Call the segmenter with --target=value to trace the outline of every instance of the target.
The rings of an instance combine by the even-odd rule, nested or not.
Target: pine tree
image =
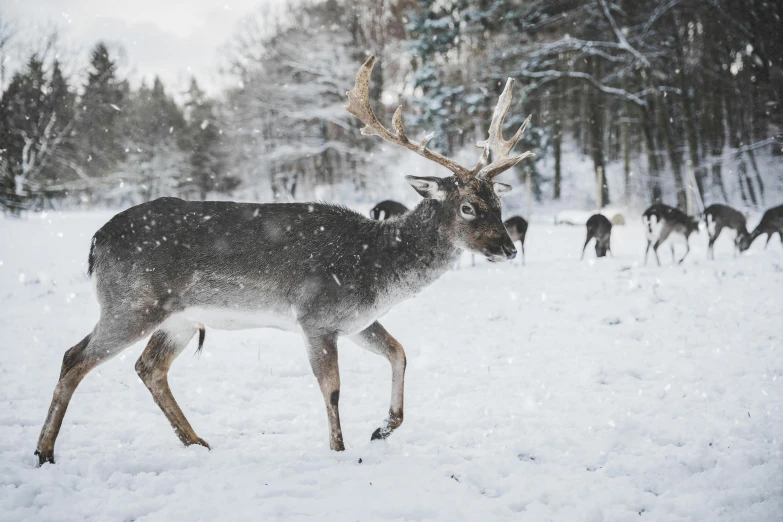
[[[49,79],[44,102],[46,115],[50,120],[54,116],[50,133],[50,139],[57,144],[57,151],[52,151],[52,155],[42,169],[41,178],[46,182],[54,182],[73,177],[67,174],[72,174],[71,169],[80,168],[73,161],[75,149],[70,139],[75,121],[75,94],[69,90],[68,83],[61,70],[59,61],[55,60],[52,65],[52,71]],[[70,167],[63,170],[63,166]]]
[[[209,192],[214,190],[229,191],[238,186],[238,179],[223,174],[224,166],[224,160],[220,143],[221,133],[216,121],[214,102],[208,99],[197,83],[196,79],[192,77],[190,87],[187,94],[188,99],[186,103],[189,119],[188,131],[189,141],[189,161],[191,169],[188,183],[182,185],[191,187],[198,192],[199,199],[206,199]]]
[[[185,120],[181,109],[167,93],[161,80],[156,77],[150,90],[144,82],[136,92],[129,92],[126,98],[125,109],[118,124],[121,136],[121,146],[127,151],[120,170],[132,176],[128,196],[132,198],[139,194],[146,200],[163,195],[175,195],[178,180],[188,172],[185,153],[182,149],[187,138]]]
[[[14,75],[7,90],[3,95],[0,110],[4,163],[2,185],[3,203],[13,206],[20,205],[30,196],[29,183],[36,173],[37,162],[41,147],[41,139],[47,129],[48,119],[46,112],[45,95],[46,82],[42,62],[34,53],[28,60],[25,70]]]
[[[413,84],[423,95],[413,100],[421,112],[417,124],[426,132],[435,131],[438,137],[433,140],[431,146],[448,154],[453,154],[461,148],[470,148],[477,141],[485,138],[495,104],[505,85],[505,75],[513,68],[514,54],[511,50],[515,48],[513,41],[503,43],[509,47],[498,51],[493,42],[497,39],[509,39],[509,35],[519,34],[515,27],[525,15],[512,0],[485,0],[477,2],[468,0],[422,0],[412,13],[409,28],[414,36],[412,44],[417,61]],[[545,140],[543,130],[532,123],[517,146],[519,150],[540,150]],[[524,100],[517,86],[513,105],[505,120],[505,128],[516,129],[521,125],[527,114],[522,110]],[[535,161],[527,161],[514,170],[524,179],[528,175],[532,176],[534,194],[538,200],[541,196],[540,180]]]
[[[109,174],[117,163],[125,157],[118,130],[118,123],[124,100],[124,85],[116,78],[116,67],[105,44],[99,43],[94,48],[91,55],[90,70],[84,92],[79,104],[80,114],[76,132],[80,143],[79,150],[79,162],[84,170],[92,177],[101,177]]]

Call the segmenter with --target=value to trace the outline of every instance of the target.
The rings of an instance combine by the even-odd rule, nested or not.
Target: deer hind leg
[[[339,416],[340,381],[336,340],[336,334],[309,334],[305,332],[309,360],[314,374],[318,381],[325,403],[329,425],[330,439],[330,449],[337,451],[345,451]]]
[[[708,247],[711,258],[713,261],[715,257],[714,254],[714,244],[719,236],[721,232],[723,227],[716,227],[714,233],[715,234],[710,235],[709,243]]]
[[[662,242],[661,238],[653,244],[653,249],[658,266],[660,267],[661,265],[657,250]]]
[[[689,254],[690,248],[688,241],[686,237],[685,247],[686,245],[686,252],[678,262],[678,264],[682,264],[684,260],[687,256]]]
[[[692,242],[688,241],[688,236],[685,236],[685,252],[682,256],[682,258],[676,263],[680,266],[690,252],[691,250],[691,243]]]
[[[384,356],[390,362],[392,369],[392,384],[391,399],[388,418],[384,421],[383,425],[373,432],[370,440],[385,439],[397,428],[403,423],[404,377],[406,366],[406,358],[403,346],[387,332],[382,325],[376,321],[366,329],[351,338],[355,343],[371,352]]]
[[[92,333],[88,334],[82,341],[68,350],[64,355],[59,379],[55,389],[48,413],[40,434],[35,453],[39,458],[39,465],[49,462],[54,464],[54,447],[68,406],[73,394],[80,383],[89,372],[100,364],[106,361],[149,333],[155,327],[154,322],[116,318],[113,314],[104,313]]]
[[[210,449],[209,443],[198,437],[177,403],[170,389],[167,376],[174,359],[181,353],[198,330],[197,325],[183,321],[174,323],[165,324],[152,335],[145,349],[137,361],[135,366],[137,373],[151,393],[155,402],[160,408],[171,424],[177,436],[185,446],[197,444]]]

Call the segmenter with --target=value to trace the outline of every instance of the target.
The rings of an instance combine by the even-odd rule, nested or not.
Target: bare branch
[[[648,59],[637,50],[629,44],[627,40],[620,30],[606,3],[606,0],[599,0],[599,2],[605,15],[611,26],[622,48],[634,55],[644,66],[649,68],[651,64]]]
[[[574,71],[567,71],[548,70],[544,71],[537,71],[533,72],[527,71],[520,71],[517,75],[532,78],[538,78],[557,79],[566,77],[571,78],[585,80],[601,91],[619,97],[643,107],[646,106],[646,102],[638,96],[621,89],[604,85],[592,76],[586,73]]]

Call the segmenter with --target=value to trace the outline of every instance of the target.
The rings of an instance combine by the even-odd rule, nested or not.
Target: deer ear
[[[443,183],[443,179],[435,177],[419,177],[409,175],[405,177],[409,184],[423,197],[429,199],[442,200],[446,199],[447,191]]]
[[[496,182],[492,182],[493,189],[496,195],[500,198],[502,198],[513,190],[513,187],[507,184]]]

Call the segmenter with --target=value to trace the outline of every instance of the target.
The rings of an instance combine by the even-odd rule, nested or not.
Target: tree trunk
[[[728,128],[729,132],[729,145],[735,152],[736,159],[738,163],[737,168],[738,182],[740,186],[742,196],[744,201],[750,200],[751,204],[755,207],[758,203],[752,181],[748,175],[747,170],[747,165],[745,159],[745,153],[741,150],[743,146],[743,141],[740,137],[742,133],[741,129],[742,125],[741,120],[743,114],[738,114],[737,99],[740,95],[738,88],[728,92],[725,101],[727,114],[730,124]]]
[[[657,153],[655,140],[654,123],[650,114],[653,109],[648,106],[640,109],[642,124],[642,130],[644,134],[649,171],[649,186],[652,203],[662,202],[662,193],[660,183],[660,168]]]
[[[679,72],[677,75],[679,87],[682,92],[680,99],[682,104],[683,112],[683,124],[685,131],[688,146],[689,158],[693,169],[694,175],[699,193],[703,193],[703,183],[702,176],[703,172],[700,163],[698,148],[698,140],[694,120],[694,116],[693,103],[691,97],[691,90],[685,70],[686,65],[683,48],[684,43],[680,35],[679,30],[681,26],[677,11],[673,10],[672,19],[674,23],[673,31],[675,36],[675,52],[677,68]]]
[[[755,175],[756,183],[758,187],[760,204],[761,202],[763,205],[765,186],[758,167],[753,150],[750,147],[752,144],[750,132],[750,125],[745,116],[745,111],[739,115],[742,138],[744,145],[748,148],[745,153],[746,153],[753,169]]]
[[[552,132],[553,136],[554,172],[554,186],[553,199],[559,200],[561,196],[561,187],[562,177],[561,166],[562,144],[562,108],[565,104],[561,97],[564,96],[564,90],[560,86],[564,80],[556,81],[552,104],[552,110],[554,117],[554,123]]]
[[[663,137],[665,146],[667,151],[674,181],[677,198],[677,207],[683,210],[686,208],[686,196],[682,179],[682,161],[681,156],[675,147],[672,135],[672,126],[667,105],[665,98],[654,95],[657,99],[658,127]]]
[[[601,204],[604,206],[610,203],[608,185],[606,179],[604,140],[604,121],[605,117],[604,108],[604,97],[602,92],[595,88],[590,87],[588,93],[588,107],[590,122],[590,149],[594,164],[597,183],[599,178],[598,173],[599,166],[603,170],[604,174],[601,178]],[[600,77],[600,63],[596,57],[591,57],[589,61],[591,72],[594,77]]]

